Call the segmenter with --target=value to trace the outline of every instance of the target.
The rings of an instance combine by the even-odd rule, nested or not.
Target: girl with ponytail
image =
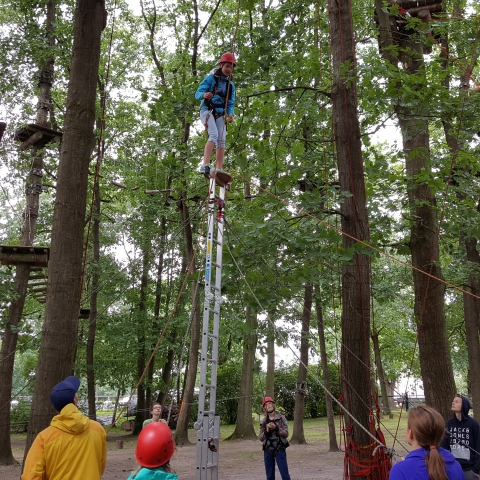
[[[460,465],[449,451],[439,447],[444,437],[445,432],[444,421],[441,415],[431,407],[423,406],[417,406],[409,409],[406,433],[406,439],[412,450],[403,461],[397,463],[391,468],[389,480],[466,480]]]

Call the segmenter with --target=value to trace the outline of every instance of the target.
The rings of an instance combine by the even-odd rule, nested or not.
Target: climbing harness
[[[208,135],[208,122],[211,115],[213,115],[216,120],[221,117],[225,117],[226,113],[226,106],[228,103],[229,98],[231,94],[231,81],[228,77],[224,77],[219,75],[219,68],[214,73],[215,84],[212,91],[213,95],[212,99],[204,99],[203,104],[208,108],[209,112],[205,119],[204,128]],[[219,88],[219,78],[225,78],[225,88]],[[212,101],[216,94],[218,96],[223,99],[221,103]],[[226,123],[228,122],[224,121],[225,128],[228,128]],[[220,113],[216,111],[221,108],[222,110]]]

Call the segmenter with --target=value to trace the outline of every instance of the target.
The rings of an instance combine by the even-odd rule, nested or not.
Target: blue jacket
[[[462,419],[460,422],[455,415],[446,422],[446,434],[440,446],[445,449],[449,450],[460,464],[465,472],[472,470],[477,474],[480,472],[480,456],[475,452],[480,452],[480,427],[478,422],[473,418],[467,415],[470,409],[470,403],[468,399],[462,396]]]
[[[205,105],[205,101],[202,97],[204,93],[210,92],[214,93],[212,100],[212,102],[215,106],[215,113],[222,114],[225,106],[225,97],[228,86],[228,81],[227,77],[221,76],[216,76],[212,73],[203,78],[205,79],[200,84],[195,94],[195,98],[198,100],[202,100],[200,107],[202,109],[208,109],[207,105]],[[234,107],[236,95],[236,91],[234,83],[230,81],[229,95],[226,112],[227,115],[234,114]],[[216,77],[217,79],[217,83],[216,87],[217,93],[215,93],[215,89]]]
[[[400,461],[393,466],[390,472],[389,480],[430,480],[425,462],[425,458],[430,451],[426,449],[421,448],[412,451],[407,455],[403,461]],[[451,453],[439,447],[438,451],[444,459],[445,463],[445,469],[449,480],[465,480],[462,468]]]

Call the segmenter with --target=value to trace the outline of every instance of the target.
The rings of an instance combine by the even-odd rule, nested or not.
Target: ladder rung
[[[207,359],[207,362],[212,363],[217,363],[217,360],[211,359]]]
[[[218,336],[210,333],[208,335],[209,338],[214,338],[214,339],[218,338]]]
[[[213,312],[215,314],[219,314],[219,310],[217,310],[209,308],[210,312]]]
[[[214,238],[212,239],[215,244],[219,245],[223,245],[223,242],[220,242]]]
[[[211,261],[212,265],[216,267],[221,269],[222,267],[222,265],[212,261],[212,263]]]
[[[211,384],[207,384],[206,386],[205,384],[205,388],[209,388],[212,389],[216,388],[216,385]]]
[[[212,285],[211,288],[213,290],[220,291],[220,288]]]

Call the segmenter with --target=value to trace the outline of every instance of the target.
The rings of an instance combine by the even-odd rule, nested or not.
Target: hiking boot
[[[203,174],[208,173],[206,174],[210,173],[210,164],[205,164],[207,165],[202,165],[199,170],[199,173]]]

